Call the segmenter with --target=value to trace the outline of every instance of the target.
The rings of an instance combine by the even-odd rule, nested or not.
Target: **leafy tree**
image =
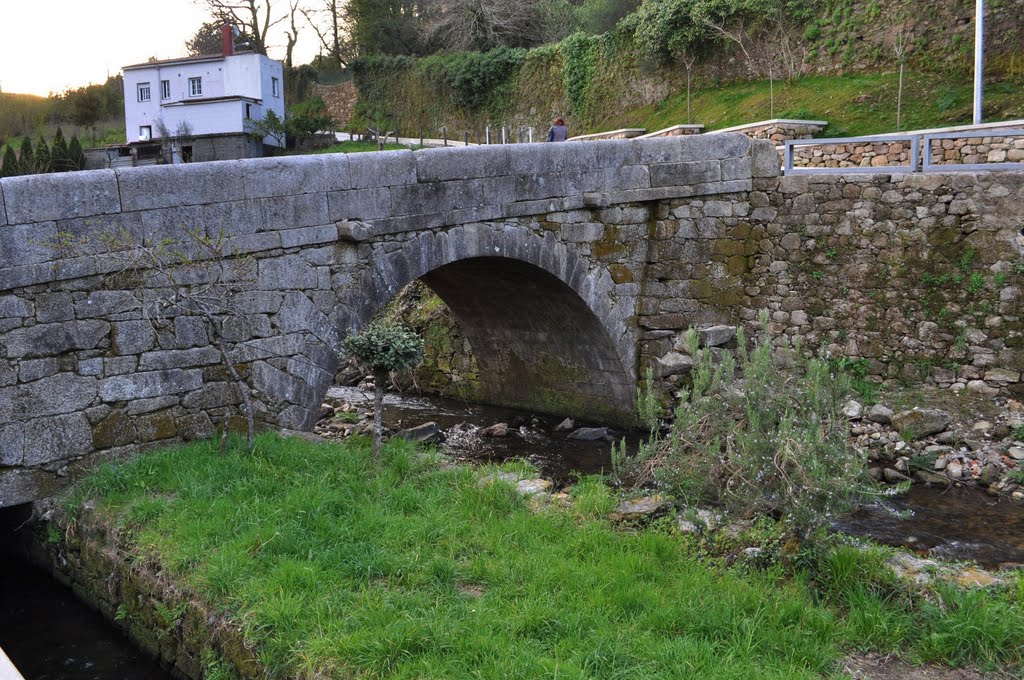
[[[0,166],[0,177],[13,177],[21,174],[19,162],[14,152],[13,147],[8,144],[5,149],[2,166]]]
[[[250,120],[246,122],[247,132],[253,137],[259,140],[270,137],[276,140],[279,146],[283,146],[285,142],[287,134],[285,123],[276,113],[273,109],[268,109],[262,120]]]
[[[345,6],[343,25],[348,26],[353,49],[360,55],[382,53],[404,55],[423,55],[431,52],[426,43],[422,24],[423,10],[421,3],[410,0],[348,0]]]
[[[275,0],[201,0],[209,9],[217,26],[219,37],[219,27],[226,23],[239,27],[247,35],[249,44],[254,51],[265,56],[268,52],[268,33],[277,25],[284,21],[288,16],[275,13]],[[216,52],[220,51],[219,46]]]
[[[298,140],[310,137],[321,131],[330,130],[336,126],[336,122],[328,110],[324,101],[319,96],[315,98],[300,102],[290,107],[285,123],[285,128],[288,135],[293,136]]]
[[[362,332],[348,336],[343,342],[344,349],[373,374],[375,395],[374,402],[374,421],[373,456],[378,457],[381,447],[384,386],[390,372],[408,370],[419,364],[423,356],[423,340],[410,330],[400,325],[388,322],[373,322]]]
[[[202,24],[185,44],[186,49],[191,56],[211,55],[222,54],[222,44],[221,29],[225,22],[216,18]],[[241,44],[251,42],[251,37],[243,27],[238,35],[234,37],[235,44]]]

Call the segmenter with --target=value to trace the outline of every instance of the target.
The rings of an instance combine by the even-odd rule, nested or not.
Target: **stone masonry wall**
[[[145,271],[119,275],[126,262],[124,253],[69,256],[52,245],[63,234],[73,240],[113,231],[137,242],[185,237],[190,228],[228,237],[228,252],[256,260],[249,287],[232,299],[223,334],[237,368],[253,390],[258,420],[266,426],[309,429],[337,366],[341,336],[365,323],[408,282],[430,275],[437,289],[447,285],[453,312],[476,323],[462,326],[477,339],[498,338],[474,348],[487,373],[488,398],[498,403],[576,414],[595,412],[611,420],[631,417],[637,362],[635,314],[646,253],[647,208],[637,205],[671,198],[750,190],[751,142],[739,135],[682,144],[677,140],[479,148],[300,157],[81,172],[71,175],[10,178],[0,180],[0,505],[12,504],[48,495],[97,459],[131,453],[140,447],[206,436],[219,427],[236,425],[239,396],[227,378],[210,329],[199,317],[178,312],[155,326],[147,304],[173,293],[159,275]],[[505,294],[504,307],[480,305],[488,291]],[[152,293],[140,302],[136,290]]]
[[[875,175],[754,177],[755,190],[744,196],[664,202],[659,207],[650,251],[658,264],[651,265],[640,312],[644,361],[670,386],[688,374],[690,362],[682,347],[682,333],[688,325],[745,324],[755,333],[758,310],[770,311],[772,341],[781,348],[800,346],[857,362],[859,369],[875,380],[929,381],[955,390],[966,389],[992,396],[1000,393],[1024,396],[1024,224],[1019,206],[1024,198],[1024,175],[991,173],[976,175]]]
[[[210,328],[197,316],[180,313],[155,326],[144,313],[147,302],[172,293],[163,278],[145,271],[122,275],[123,253],[69,257],[48,245],[61,233],[77,237],[114,230],[137,239],[181,238],[189,227],[227,233],[232,253],[256,260],[248,288],[233,298],[223,337],[241,373],[253,390],[259,421],[266,426],[309,429],[337,367],[341,336],[363,325],[407,284],[420,278],[447,302],[475,353],[486,400],[551,413],[591,416],[624,423],[632,414],[637,375],[649,365],[668,383],[681,381],[688,359],[679,349],[678,337],[690,325],[753,323],[760,309],[770,310],[774,342],[782,348],[796,343],[860,361],[875,379],[916,377],[989,393],[1021,393],[1024,174],[780,176],[774,144],[728,133],[674,138],[281,158],[0,179],[0,505],[46,496],[93,461],[151,445],[204,436],[236,423],[238,395],[226,377]]]

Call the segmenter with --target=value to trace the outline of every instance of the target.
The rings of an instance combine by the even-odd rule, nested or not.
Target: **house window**
[[[152,126],[140,126],[139,131],[139,141],[149,141],[152,137]]]
[[[162,99],[169,99],[171,95],[170,80],[161,80]]]
[[[138,102],[149,102],[151,98],[150,82],[138,83]]]
[[[194,97],[202,95],[202,77],[195,77],[193,78],[189,78],[189,96]]]
[[[272,77],[272,94],[275,98],[280,96],[280,92],[279,79],[275,77]]]

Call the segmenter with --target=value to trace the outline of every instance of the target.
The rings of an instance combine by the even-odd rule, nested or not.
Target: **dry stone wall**
[[[89,463],[151,445],[198,437],[237,423],[238,392],[227,378],[211,328],[197,315],[179,312],[154,325],[145,306],[174,292],[152,271],[124,276],[124,253],[70,257],[51,246],[60,233],[74,238],[113,230],[139,240],[179,238],[195,227],[227,234],[232,254],[256,262],[247,287],[232,297],[223,337],[237,367],[254,392],[258,419],[264,426],[309,429],[337,366],[341,336],[365,323],[407,284],[420,278],[447,302],[475,354],[482,394],[490,401],[542,411],[623,421],[631,416],[637,376],[650,365],[668,387],[685,380],[687,360],[678,339],[688,326],[753,324],[759,310],[770,310],[772,339],[782,350],[797,344],[853,359],[874,379],[917,378],[989,393],[1021,393],[1024,179],[1016,174],[781,176],[774,144],[734,134],[672,138],[267,159],[0,180],[0,505],[46,496]]]

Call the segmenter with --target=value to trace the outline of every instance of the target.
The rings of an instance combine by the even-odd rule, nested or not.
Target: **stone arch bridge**
[[[779,157],[771,144],[723,133],[698,137],[293,157],[11,178],[0,181],[0,506],[43,497],[92,461],[150,444],[206,436],[233,414],[238,396],[226,377],[208,328],[200,317],[180,313],[157,327],[144,318],[136,292],[165,286],[155,272],[129,282],[109,275],[123,267],[123,255],[100,252],[70,257],[53,244],[117,232],[137,242],[183,238],[191,228],[227,236],[232,256],[255,261],[250,288],[234,296],[225,337],[253,392],[260,420],[270,426],[309,430],[337,367],[341,337],[362,326],[406,284],[421,278],[449,305],[478,357],[483,391],[491,402],[624,424],[632,419],[638,375],[649,366],[671,387],[688,364],[677,348],[678,334],[691,324],[748,323],[762,307],[773,311],[773,335],[780,346],[798,339],[866,358],[880,377],[890,377],[910,347],[932,357],[950,351],[956,340],[932,321],[909,287],[906,310],[894,315],[871,292],[884,285],[875,269],[881,256],[912,266],[941,267],[969,242],[979,265],[1006,274],[988,312],[1002,319],[994,329],[969,318],[963,323],[981,327],[961,361],[966,375],[995,390],[1017,389],[1021,377],[1019,289],[1011,275],[1022,244],[1008,215],[1020,217],[1024,186],[1016,175],[981,176],[779,178]]]

